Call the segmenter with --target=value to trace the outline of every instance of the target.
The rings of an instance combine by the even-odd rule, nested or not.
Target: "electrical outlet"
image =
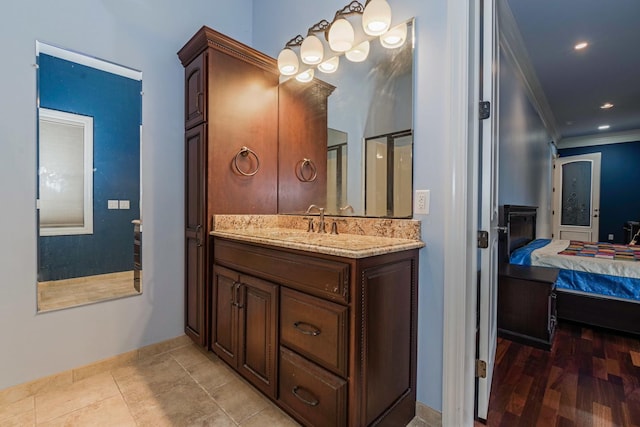
[[[426,215],[429,213],[430,197],[430,190],[415,190],[414,209],[414,214],[422,214]]]
[[[614,239],[614,234],[608,234],[608,239],[609,241],[613,241]]]

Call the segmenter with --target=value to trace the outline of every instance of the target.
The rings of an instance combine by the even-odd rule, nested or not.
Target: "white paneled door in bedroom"
[[[553,227],[553,237],[557,239],[588,241],[597,241],[599,233],[600,174],[601,152],[581,155],[557,158],[554,163]]]

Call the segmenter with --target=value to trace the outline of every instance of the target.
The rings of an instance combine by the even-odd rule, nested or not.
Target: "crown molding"
[[[593,134],[584,136],[564,138],[557,144],[558,149],[575,148],[579,147],[603,145],[632,142],[640,141],[640,129],[628,130],[630,131],[614,132]]]

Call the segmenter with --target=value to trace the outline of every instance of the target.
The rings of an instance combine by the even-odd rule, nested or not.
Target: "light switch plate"
[[[130,201],[128,200],[120,200],[119,203],[119,209],[130,209]]]
[[[108,209],[119,209],[119,205],[118,200],[108,200]]]

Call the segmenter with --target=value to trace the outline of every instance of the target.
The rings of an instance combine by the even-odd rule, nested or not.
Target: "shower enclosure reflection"
[[[36,47],[38,70],[38,201],[38,312],[47,311],[140,294],[142,224],[140,206],[141,72],[91,57],[37,42]]]

